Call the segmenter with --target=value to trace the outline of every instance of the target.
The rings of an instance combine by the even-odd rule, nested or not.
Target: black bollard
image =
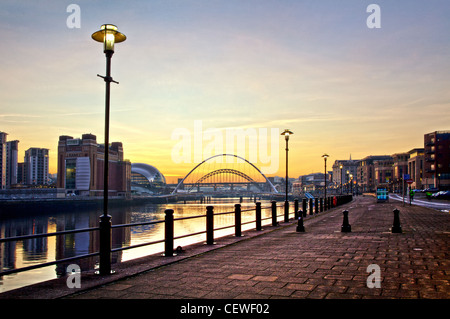
[[[241,227],[241,205],[239,204],[235,204],[235,235],[236,237],[240,237],[242,236]]]
[[[400,224],[399,211],[398,209],[394,209],[394,220],[392,228],[392,233],[402,233],[402,229]]]
[[[212,206],[207,206],[206,219],[206,244],[209,245],[214,245],[214,213],[213,211],[214,207]]]
[[[174,251],[174,220],[173,213],[174,213],[173,209],[166,209],[165,212],[165,251],[163,255],[166,257],[170,257],[175,256]]]
[[[278,225],[277,218],[277,210],[276,201],[272,201],[271,203],[272,219],[272,226],[276,226]]]
[[[99,273],[101,275],[107,275],[111,274],[111,250],[112,246],[111,245],[112,241],[111,222],[111,215],[101,215],[99,224],[100,232],[100,250]]]
[[[346,210],[344,211],[343,212],[343,223],[341,227],[341,232],[351,232],[351,225],[349,224],[348,215],[348,211]]]
[[[295,199],[294,202],[294,218],[297,219],[298,217],[299,204],[298,199]]]
[[[309,202],[310,215],[313,215],[313,199],[311,198],[310,197]]]
[[[318,198],[315,198],[314,209],[315,207],[315,214],[318,214],[319,210]]]
[[[306,217],[307,204],[307,200],[308,199],[304,198],[302,200],[302,210],[301,210],[304,218],[305,217]]]
[[[303,222],[303,212],[301,211],[299,211],[298,218],[298,226],[297,224],[296,232],[305,232],[305,230]]]
[[[284,210],[284,222],[289,222],[289,201],[287,200],[285,201]]]
[[[256,202],[256,206],[255,210],[256,216],[256,230],[258,231],[262,230],[262,226],[261,211],[261,202]],[[255,195],[255,199],[256,201],[256,197]]]

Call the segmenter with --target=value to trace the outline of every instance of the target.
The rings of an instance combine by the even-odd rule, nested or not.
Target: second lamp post
[[[285,185],[286,183],[285,193],[286,197],[285,198],[285,206],[284,221],[287,222],[289,221],[289,209],[288,190],[289,181],[288,178],[288,151],[289,151],[288,147],[289,135],[293,135],[293,132],[287,129],[285,129],[285,131],[280,134],[285,136],[286,146],[285,151],[286,149],[286,174]]]
[[[324,159],[324,167],[325,165],[324,172],[324,200],[328,199],[327,198],[327,171],[326,164],[327,158],[330,156],[327,154],[322,155],[322,156]]]

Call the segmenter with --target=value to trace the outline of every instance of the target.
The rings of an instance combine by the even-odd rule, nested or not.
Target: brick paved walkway
[[[450,298],[450,265],[448,248],[450,241],[450,214],[415,206],[403,206],[397,202],[376,204],[374,197],[360,197],[353,202],[305,220],[306,233],[296,233],[296,223],[280,226],[277,230],[168,265],[164,266],[68,297],[74,299],[118,298],[122,299],[137,298],[169,299],[173,298],[240,299],[301,298],[312,299],[347,298],[354,299],[377,298],[419,298],[446,299]],[[367,267],[372,264],[379,265],[381,273],[380,288],[367,288],[368,275]],[[393,210],[398,207],[403,233],[394,235],[390,231],[393,221]],[[343,208],[348,209],[352,233],[340,233]]]

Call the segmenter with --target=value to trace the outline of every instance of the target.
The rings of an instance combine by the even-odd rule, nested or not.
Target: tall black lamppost
[[[341,196],[343,194],[342,190],[343,186],[342,181],[342,172],[343,166],[344,165],[340,164],[340,192]]]
[[[100,30],[92,34],[92,39],[98,42],[102,42],[104,45],[104,51],[106,58],[106,76],[96,75],[103,78],[106,84],[105,107],[105,134],[104,157],[104,172],[103,214],[100,218],[100,260],[99,275],[106,275],[111,273],[111,217],[108,213],[108,200],[109,148],[109,132],[110,98],[110,83],[113,82],[118,84],[118,82],[114,81],[111,76],[111,59],[114,52],[114,44],[122,42],[126,40],[126,36],[118,31],[116,26],[111,24],[105,24],[101,26]]]
[[[288,147],[289,135],[291,135],[294,133],[286,128],[285,131],[280,134],[285,136],[286,146],[285,151],[286,149],[286,178],[285,183],[286,181],[285,196],[285,211],[284,218],[285,222],[288,222],[289,220],[289,210],[288,191],[288,183],[289,185],[288,176]]]
[[[350,187],[349,186],[350,177],[349,176],[350,173],[348,169],[346,172],[347,188],[346,193],[349,194]]]
[[[350,184],[351,182],[350,186],[350,190],[351,188],[350,194],[353,195],[353,174],[351,174],[349,175],[350,179]]]
[[[324,177],[325,186],[324,195],[324,200],[326,200],[327,196],[327,172],[326,163],[327,159],[329,156],[328,154],[325,154],[321,156],[324,158],[324,170],[325,168],[324,174],[325,172]]]

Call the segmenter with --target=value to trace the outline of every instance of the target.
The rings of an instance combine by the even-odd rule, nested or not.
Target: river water
[[[79,233],[0,243],[0,271],[19,268],[98,251],[98,232],[84,232]],[[97,209],[85,209],[74,212],[35,213],[31,212],[16,218],[0,219],[0,238],[10,237],[96,227],[102,212]],[[227,198],[225,199],[211,199],[209,203],[190,202],[186,203],[150,204],[143,204],[138,206],[120,207],[109,207],[109,213],[112,217],[112,225],[164,220],[164,211],[169,208],[174,210],[174,218],[205,215],[207,206],[214,206],[214,213],[227,212],[233,212],[235,204],[240,202],[239,198]],[[17,273],[0,277],[0,293],[39,282],[57,278],[65,274],[68,263],[55,265]],[[164,238],[164,223],[112,229],[112,246],[115,248],[156,241]],[[164,243],[125,250],[113,253],[112,262],[120,262],[162,252],[164,251]],[[206,230],[206,217],[192,219],[175,221],[174,227],[175,237]],[[214,228],[234,225],[234,214],[214,216]],[[80,266],[82,270],[95,269],[98,265],[98,256],[70,262]],[[175,240],[174,247],[187,245],[206,240],[206,233],[181,239]],[[247,212],[242,212],[242,223],[255,220],[255,210]],[[234,233],[234,227],[215,232],[215,238]],[[255,207],[255,202],[245,199],[241,204],[242,210]],[[262,218],[267,218],[271,216],[271,209],[262,209]],[[255,222],[242,226],[242,230],[255,228]],[[270,201],[260,200],[263,208],[270,208]],[[277,214],[282,214],[282,208],[278,208]],[[266,220],[263,224],[269,224],[272,220]]]

